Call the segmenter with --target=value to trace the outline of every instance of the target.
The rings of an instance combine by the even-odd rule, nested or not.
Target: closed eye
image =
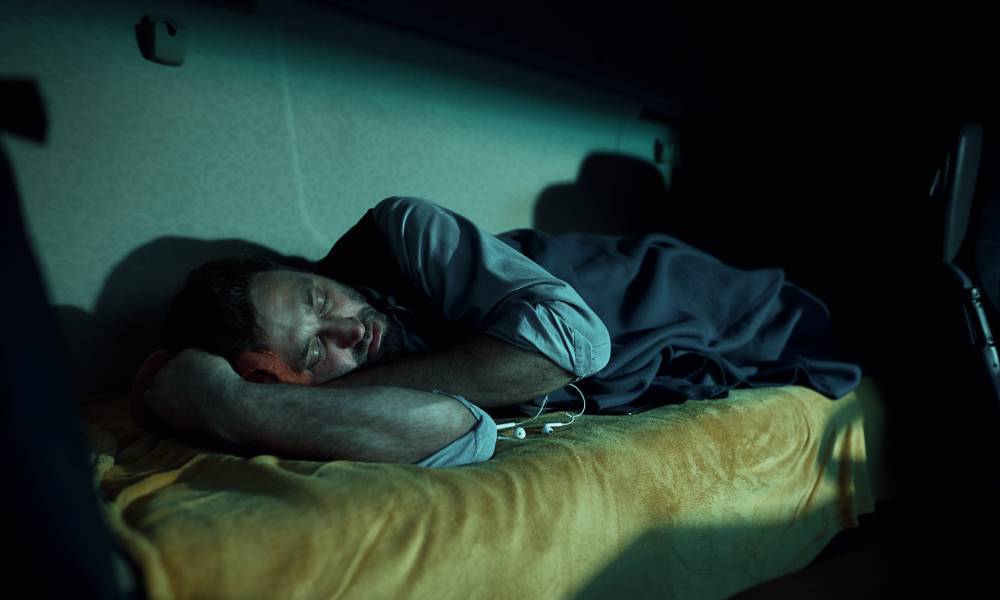
[[[308,368],[314,368],[324,361],[325,357],[325,350],[321,338],[317,336],[313,340],[312,350],[310,352],[311,366]]]
[[[329,306],[330,304],[328,295],[324,292],[321,296],[319,302],[319,307],[318,312],[320,317],[325,317],[328,312]]]

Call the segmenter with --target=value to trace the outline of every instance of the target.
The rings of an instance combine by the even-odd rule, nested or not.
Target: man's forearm
[[[524,350],[492,336],[480,334],[451,348],[420,354],[404,356],[389,364],[355,372],[324,384],[336,388],[348,388],[367,385],[388,385],[428,391],[436,389],[461,395],[471,402],[482,407],[495,407],[522,403],[560,388],[576,378],[541,354]]]
[[[320,460],[345,459],[378,462],[414,463],[434,453],[470,430],[476,422],[467,408],[448,396],[409,389],[381,386],[342,389],[276,384],[246,383],[235,388],[228,399],[234,406],[233,417],[219,428],[218,434],[234,443],[264,447],[279,453]]]

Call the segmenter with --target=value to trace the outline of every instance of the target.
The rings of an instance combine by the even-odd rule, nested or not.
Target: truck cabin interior
[[[0,5],[0,205],[3,211],[3,430],[12,586],[39,597],[176,598],[492,597],[506,592],[541,598],[884,598],[915,591],[965,597],[987,583],[1000,489],[1000,368],[991,328],[1000,326],[1000,147],[991,20],[942,2],[920,8],[707,6],[692,2],[404,2],[396,0],[179,0],[84,3],[53,0]],[[832,356],[861,369],[861,384],[838,400],[798,385],[733,390],[723,400],[653,401],[638,410],[590,414],[552,434],[498,442],[488,462],[442,469],[295,455],[202,443],[144,427],[127,402],[137,372],[159,343],[166,305],[191,270],[208,260],[240,254],[316,262],[380,200],[397,196],[420,197],[468,218],[489,235],[529,228],[549,235],[670,236],[744,272],[773,269],[823,302],[832,321]],[[498,425],[518,426],[521,413],[492,413]]]

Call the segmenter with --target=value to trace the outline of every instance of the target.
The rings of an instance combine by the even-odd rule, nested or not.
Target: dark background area
[[[902,9],[865,5],[703,7],[698,3],[639,2],[581,3],[315,0],[322,4],[489,55],[629,95],[645,103],[644,117],[666,122],[680,131],[680,158],[668,190],[655,187],[636,164],[609,165],[613,157],[593,156],[580,168],[588,203],[620,206],[623,199],[646,207],[638,226],[674,234],[733,265],[745,268],[784,266],[788,278],[829,302],[846,357],[864,363],[873,374],[897,367],[899,340],[910,339],[929,308],[911,300],[929,285],[940,253],[943,207],[927,198],[930,187],[963,122],[989,123],[996,121],[997,94],[990,81],[990,57],[1000,55],[986,15],[940,2]]]

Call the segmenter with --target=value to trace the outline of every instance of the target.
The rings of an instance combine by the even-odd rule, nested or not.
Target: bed
[[[806,567],[840,531],[859,526],[858,516],[872,513],[884,489],[884,397],[878,381],[866,376],[854,391],[835,402],[804,386],[736,389],[727,398],[668,405],[630,416],[583,416],[549,437],[538,434],[516,441],[500,441],[491,461],[445,469],[345,461],[305,461],[222,446],[195,446],[170,434],[145,431],[133,422],[124,399],[87,406],[86,421],[96,484],[103,499],[103,512],[115,539],[135,564],[149,598],[459,598],[515,595],[521,598],[571,598],[636,597],[720,599]],[[562,412],[541,417],[557,421]]]

